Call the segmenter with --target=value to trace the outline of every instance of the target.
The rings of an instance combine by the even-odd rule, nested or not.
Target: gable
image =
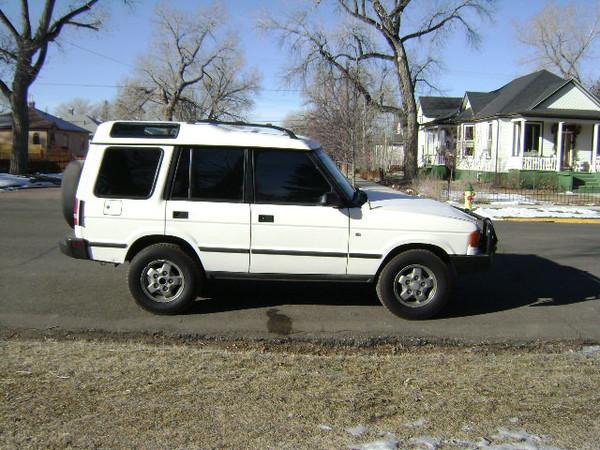
[[[572,109],[579,110],[600,111],[600,106],[576,84],[571,82],[567,84],[538,105],[535,109],[545,108],[548,109]]]

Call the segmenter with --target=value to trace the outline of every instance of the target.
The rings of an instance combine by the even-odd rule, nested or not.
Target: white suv
[[[373,282],[382,303],[395,315],[407,318],[427,318],[436,314],[448,300],[455,271],[489,267],[497,241],[491,222],[440,202],[389,192],[363,191],[352,186],[317,143],[275,126],[207,121],[192,123],[118,121],[99,125],[83,167],[74,162],[65,172],[63,184],[63,210],[75,233],[61,242],[61,251],[71,257],[119,264],[130,261],[128,280],[130,292],[141,307],[156,313],[180,313],[196,300],[202,287],[213,278],[240,279]]]

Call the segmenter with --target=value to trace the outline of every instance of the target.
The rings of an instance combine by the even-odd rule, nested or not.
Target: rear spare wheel
[[[72,229],[74,226],[74,207],[77,189],[83,166],[83,161],[79,160],[74,160],[69,163],[64,172],[61,187],[62,207],[63,215],[66,221]]]

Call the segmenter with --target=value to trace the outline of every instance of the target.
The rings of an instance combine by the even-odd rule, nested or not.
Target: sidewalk
[[[515,204],[515,202],[505,202],[482,203],[478,204],[476,198],[473,211],[482,216],[497,220],[532,222],[580,223],[589,223],[600,224],[600,207],[596,206],[566,206],[547,204],[540,205],[520,204]],[[356,182],[357,186],[364,190],[374,190],[398,193],[402,194],[402,192],[374,182],[357,178]],[[450,204],[462,207],[463,205],[456,202],[447,202]]]

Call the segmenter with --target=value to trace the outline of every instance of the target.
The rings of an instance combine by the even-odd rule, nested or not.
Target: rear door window
[[[204,201],[231,202],[242,202],[244,195],[244,172],[245,150],[237,148],[184,148],[180,153],[174,178],[171,199]]]
[[[148,198],[152,195],[163,151],[159,148],[125,147],[111,147],[105,151],[96,182],[94,192],[97,197],[108,198],[143,199]]]

